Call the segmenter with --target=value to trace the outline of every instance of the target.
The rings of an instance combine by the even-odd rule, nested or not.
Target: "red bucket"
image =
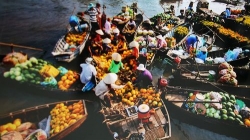
[[[150,122],[149,121],[150,115],[151,117],[149,110],[150,112],[150,110],[149,106],[145,104],[141,104],[138,108],[138,119],[139,119],[144,123]]]

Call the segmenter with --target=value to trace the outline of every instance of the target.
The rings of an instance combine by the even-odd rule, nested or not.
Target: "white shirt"
[[[80,75],[80,78],[81,82],[85,84],[86,83],[90,81],[92,77],[92,73],[95,77],[97,73],[97,72],[95,67],[91,64],[84,63],[79,65],[81,66],[79,67],[82,67],[82,71]]]
[[[102,79],[97,85],[95,88],[95,92],[96,96],[97,96],[101,99],[103,100],[104,99],[104,95],[107,94],[108,90],[109,91],[108,87],[104,82]],[[111,84],[111,88],[115,89],[119,89],[124,87],[124,85],[120,85],[120,86],[115,84]]]
[[[132,25],[136,26],[136,25],[135,21],[130,22],[129,20],[128,25]]]
[[[111,30],[111,23],[110,22],[106,20],[104,27],[105,29],[105,33],[110,34]]]

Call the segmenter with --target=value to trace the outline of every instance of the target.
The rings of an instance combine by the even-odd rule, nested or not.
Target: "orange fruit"
[[[73,73],[73,71],[72,70],[68,70],[67,74],[72,75]]]
[[[67,78],[67,79],[72,80],[74,78],[73,75],[69,75]]]
[[[67,85],[70,83],[70,80],[66,79],[64,83]]]
[[[65,75],[61,77],[62,82],[63,81],[67,79],[67,75],[66,77]]]
[[[58,84],[59,86],[63,84],[63,81],[59,81]]]

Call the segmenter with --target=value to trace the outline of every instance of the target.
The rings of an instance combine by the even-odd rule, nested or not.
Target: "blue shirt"
[[[196,55],[197,58],[199,58],[205,62],[205,61],[207,57],[207,53],[208,55],[207,51],[206,53],[201,52],[203,51],[198,51]]]
[[[73,15],[72,15],[69,20],[70,25],[73,27],[77,26],[78,24],[79,26],[79,20],[77,16]]]
[[[189,46],[192,44],[193,46],[194,44],[194,43],[198,41],[196,37],[197,36],[193,34],[189,36],[188,36],[186,40],[186,45]]]

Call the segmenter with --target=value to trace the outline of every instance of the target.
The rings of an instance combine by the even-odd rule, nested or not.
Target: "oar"
[[[14,47],[20,48],[33,50],[40,51],[45,51],[43,49],[35,48],[27,46],[18,45],[10,43],[6,43],[0,42],[0,44],[1,46]]]
[[[217,32],[216,34],[212,29],[205,25],[204,26],[206,27],[215,34],[218,38],[224,42],[225,42],[218,34],[217,36]]]

